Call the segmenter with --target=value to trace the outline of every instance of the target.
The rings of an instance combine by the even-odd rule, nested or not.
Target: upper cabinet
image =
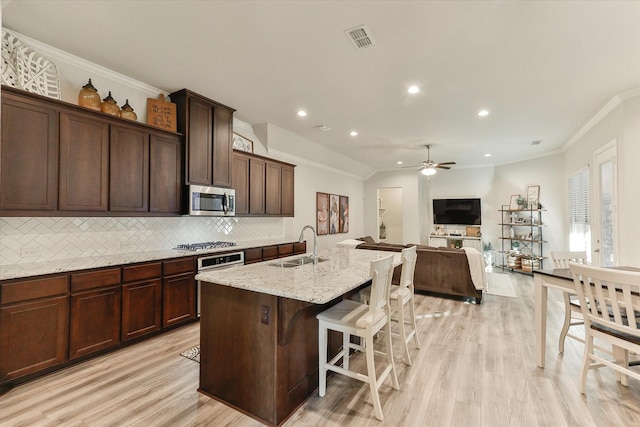
[[[229,188],[232,184],[232,134],[234,109],[226,106],[186,89],[181,90],[170,94],[171,100],[177,105],[177,119],[178,131],[185,134],[185,184],[209,185]]]
[[[0,209],[5,216],[49,216],[129,214],[142,215],[169,215],[180,214],[182,182],[182,139],[181,135],[87,109],[71,104],[3,86],[2,91],[2,144],[0,194]]]
[[[1,158],[0,209],[53,211],[57,209],[58,177],[58,150],[59,144],[58,111],[55,107],[10,93],[3,90],[1,100],[2,118],[1,131],[2,153]]]

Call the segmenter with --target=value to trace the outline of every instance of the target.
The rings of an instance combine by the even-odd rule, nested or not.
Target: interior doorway
[[[402,188],[391,187],[393,188],[378,188],[377,192],[378,198],[378,210],[377,214],[378,222],[378,241],[382,242],[403,244],[403,199]]]

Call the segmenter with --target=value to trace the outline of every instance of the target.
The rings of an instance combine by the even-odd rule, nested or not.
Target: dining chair
[[[390,292],[391,316],[392,322],[397,322],[400,330],[398,334],[392,333],[392,336],[397,336],[402,338],[405,362],[408,366],[412,364],[408,348],[408,344],[413,337],[415,347],[419,349],[421,348],[417,330],[415,307],[415,302],[414,275],[417,258],[417,246],[412,246],[402,250],[401,255],[402,264],[400,277],[398,285],[392,284]],[[367,304],[370,298],[371,287],[368,287],[360,291],[360,297],[362,302]],[[406,307],[408,307],[408,319],[405,319]],[[410,330],[406,327],[410,325]]]
[[[383,421],[383,413],[379,396],[379,388],[390,374],[393,388],[399,391],[399,385],[394,362],[391,342],[389,296],[390,287],[393,270],[393,255],[388,256],[371,262],[370,267],[372,281],[371,290],[371,299],[369,305],[346,299],[320,313],[316,316],[319,322],[319,397],[325,396],[327,371],[332,371],[368,383],[370,388],[376,418]],[[343,342],[342,349],[331,360],[327,361],[327,339],[329,330],[337,331],[343,333]],[[367,374],[363,374],[355,370],[349,370],[349,358],[351,348],[365,353]],[[385,329],[384,351],[375,351],[374,346],[374,334]],[[386,363],[380,375],[376,376],[375,356],[384,356]],[[351,342],[351,335],[361,338],[361,344]],[[342,359],[342,367],[338,364]]]
[[[582,338],[576,335],[568,333],[570,327],[574,326],[583,325],[582,312],[577,296],[563,292],[564,302],[564,311],[565,315],[563,324],[559,338],[559,352],[564,354],[564,344],[567,336],[580,342],[585,342]],[[569,262],[575,262],[585,264],[587,263],[587,255],[585,251],[551,251],[551,257],[554,264],[554,268],[559,269],[565,269],[569,268]]]
[[[597,267],[571,262],[569,266],[581,305],[585,328],[585,347],[581,375],[580,392],[586,394],[586,380],[589,369],[607,366],[619,372],[618,380],[624,385],[628,386],[628,376],[640,381],[640,373],[629,369],[629,351],[640,354],[640,272]],[[613,361],[610,356],[606,358],[595,352],[594,337],[613,345]]]

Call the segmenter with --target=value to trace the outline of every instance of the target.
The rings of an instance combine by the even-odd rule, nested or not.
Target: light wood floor
[[[583,397],[577,388],[583,345],[568,338],[564,356],[557,353],[557,339],[563,314],[558,304],[549,303],[548,338],[546,369],[537,368],[534,361],[533,286],[531,277],[514,274],[512,278],[518,298],[485,295],[482,305],[418,295],[418,313],[445,312],[449,315],[419,320],[419,329],[423,349],[411,351],[415,363],[409,367],[403,364],[400,349],[396,353],[401,390],[396,392],[388,385],[382,387],[381,393],[385,422],[375,420],[368,385],[336,374],[328,379],[327,396],[321,399],[315,394],[287,421],[286,426],[546,426],[640,426],[640,382],[631,380],[628,389],[617,383],[613,370],[601,369],[589,373],[587,397]],[[151,340],[81,364],[15,388],[0,398],[0,426],[260,426],[258,422],[198,393],[199,364],[178,355],[199,342],[199,325],[192,324]],[[561,299],[554,291],[550,291],[550,299]],[[358,354],[351,359],[357,364],[362,355]]]

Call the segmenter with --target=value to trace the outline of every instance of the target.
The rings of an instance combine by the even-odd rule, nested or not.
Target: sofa
[[[391,251],[399,252],[406,247],[417,246],[417,258],[414,276],[414,286],[416,291],[439,294],[443,296],[473,298],[478,305],[482,302],[482,291],[486,285],[486,280],[484,276],[484,260],[481,253],[474,249],[454,249],[443,247],[438,248],[427,246],[410,244],[406,245],[385,243],[377,243],[369,236],[368,236],[356,239],[363,242],[357,245],[355,249]],[[397,266],[394,272],[393,282],[398,284],[402,266]],[[477,262],[481,263],[482,272],[478,272],[479,267]],[[475,277],[471,278],[473,269]],[[476,260],[477,255],[482,261]],[[469,256],[473,259],[471,263]]]

